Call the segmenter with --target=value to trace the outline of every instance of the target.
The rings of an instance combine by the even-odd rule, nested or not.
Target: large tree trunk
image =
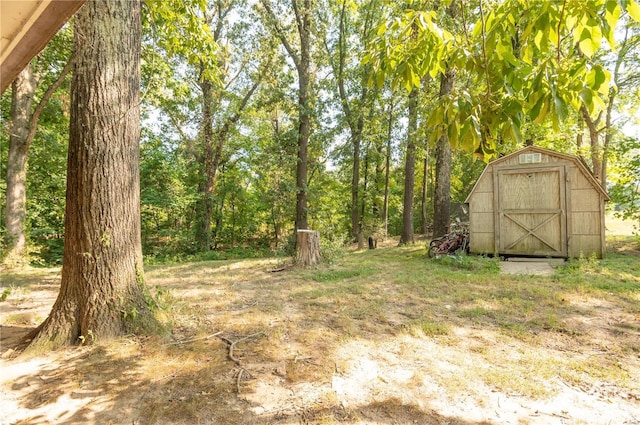
[[[450,224],[450,206],[451,152],[451,147],[445,130],[437,143],[436,150],[436,169],[434,201],[434,212],[433,235],[435,237],[441,236],[449,232]],[[443,97],[452,93],[454,84],[455,74],[453,70],[449,70],[441,75],[441,80],[439,96]]]
[[[415,171],[416,147],[415,142],[417,131],[417,102],[418,90],[413,90],[409,96],[408,128],[407,145],[405,156],[405,170],[402,232],[399,244],[402,245],[414,242],[413,205],[414,201]]]
[[[88,1],[76,16],[75,33],[76,67],[72,82],[71,113],[68,164],[64,255],[61,288],[50,315],[36,331],[31,345],[32,349],[53,348],[64,344],[85,343],[112,338],[132,332],[141,332],[158,329],[148,304],[143,271],[140,232],[139,147],[139,125],[140,45],[141,39],[140,2],[133,0]]]
[[[297,259],[297,263],[304,266],[314,265],[320,262],[321,256],[319,232],[305,229],[298,229],[296,233]]]
[[[26,214],[26,181],[28,149],[29,149],[28,136],[30,132],[30,124],[32,105],[35,93],[36,83],[30,63],[18,76],[12,85],[12,92],[11,115],[12,123],[9,140],[9,149],[7,165],[6,210],[5,222],[7,232],[5,238],[5,242],[7,249],[7,254],[3,262],[6,267],[19,267],[26,264],[26,238],[25,234]]]

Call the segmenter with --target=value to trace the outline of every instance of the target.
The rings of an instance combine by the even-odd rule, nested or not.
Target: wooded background
[[[292,252],[296,229],[318,229],[324,243],[342,244],[399,235],[403,244],[414,241],[414,233],[444,234],[489,159],[523,147],[527,139],[540,146],[580,156],[611,195],[620,212],[639,221],[638,181],[640,162],[638,134],[621,131],[638,125],[640,48],[640,8],[634,0],[621,1],[501,2],[469,0],[392,3],[377,1],[239,1],[173,0],[145,2],[142,9],[141,154],[140,162],[143,253],[148,260],[198,258]],[[29,261],[36,264],[59,264],[62,258],[70,101],[69,87],[73,66],[73,27],[67,24],[0,98],[3,127],[0,139],[0,232],[4,261]]]

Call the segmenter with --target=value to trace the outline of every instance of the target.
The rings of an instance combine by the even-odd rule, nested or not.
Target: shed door
[[[567,257],[565,166],[536,166],[523,168],[497,168],[494,174],[494,209],[496,213],[495,244],[500,254]]]

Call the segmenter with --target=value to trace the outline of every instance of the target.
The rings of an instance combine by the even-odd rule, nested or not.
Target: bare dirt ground
[[[561,307],[557,318],[541,317],[555,314],[534,300],[525,314],[546,324],[525,332],[496,324],[472,313],[480,307],[462,309],[461,304],[473,302],[444,285],[438,290],[447,296],[420,295],[420,287],[408,287],[371,275],[366,287],[340,267],[329,268],[317,276],[305,271],[270,272],[277,266],[277,259],[180,264],[148,268],[147,285],[156,289],[164,320],[171,325],[171,335],[162,337],[129,337],[118,341],[62,350],[30,358],[18,357],[12,349],[21,337],[47,316],[58,292],[58,269],[33,269],[25,273],[5,302],[0,303],[0,424],[443,424],[477,425],[482,424],[640,424],[640,309],[622,305],[614,294],[603,296],[577,292],[550,295]],[[496,285],[525,289],[536,281],[495,275]],[[383,247],[374,253],[352,254],[379,261],[397,257],[399,248]],[[488,311],[496,301],[488,297],[472,301]],[[340,288],[309,277],[335,278]],[[415,260],[421,247],[400,252]],[[552,281],[541,280],[539,285],[553,285]],[[506,317],[517,325],[518,318]]]

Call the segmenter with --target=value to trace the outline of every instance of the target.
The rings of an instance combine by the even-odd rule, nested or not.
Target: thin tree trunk
[[[435,237],[441,236],[449,232],[450,224],[450,189],[451,167],[451,147],[445,130],[437,142],[436,153],[436,172],[434,198],[434,212],[433,235]],[[443,97],[452,93],[454,84],[455,74],[453,70],[449,70],[441,75],[441,80],[439,96]]]
[[[307,199],[308,189],[307,185],[308,163],[308,146],[311,128],[311,108],[309,96],[311,81],[310,76],[311,55],[310,48],[311,26],[311,0],[290,0],[295,15],[299,44],[298,48],[294,48],[289,42],[283,29],[279,23],[279,19],[273,11],[269,0],[261,0],[269,19],[289,56],[295,64],[298,77],[298,113],[299,119],[297,143],[298,147],[296,173],[296,206],[295,229],[308,229],[308,216]]]
[[[427,215],[427,195],[428,173],[429,151],[428,143],[426,143],[425,156],[423,163],[423,181],[421,195],[421,234],[428,234]]]
[[[214,101],[213,84],[210,80],[203,78],[200,84],[202,92],[203,104],[203,124],[202,135],[205,148],[204,164],[205,172],[205,178],[201,185],[200,190],[202,197],[202,208],[203,212],[200,221],[197,234],[198,245],[201,252],[207,251],[212,248],[212,240],[211,231],[214,207],[214,195],[218,170],[222,162],[223,149],[233,125],[240,119],[242,112],[248,103],[251,97],[259,85],[259,81],[256,81],[243,97],[235,112],[224,120],[221,126],[214,133],[213,124],[213,105]]]
[[[358,249],[364,249],[364,238],[361,224],[364,218],[364,214],[359,212],[364,209],[359,207],[361,203],[359,198],[360,162],[361,152],[362,136],[364,125],[363,106],[369,93],[364,76],[362,79],[362,88],[358,107],[352,109],[349,100],[345,86],[345,79],[344,75],[345,59],[348,53],[347,43],[348,39],[346,27],[346,14],[347,2],[343,0],[341,9],[339,25],[338,52],[338,66],[332,63],[334,71],[336,75],[338,91],[343,111],[350,130],[353,147],[353,156],[351,190],[351,231],[358,244]],[[365,34],[368,33],[371,14],[368,10],[365,28]],[[331,51],[327,44],[328,57],[331,59]]]
[[[364,173],[363,180],[363,186],[361,206],[360,213],[360,221],[361,237],[363,244],[362,248],[364,248],[364,228],[366,208],[366,201],[368,188],[369,172],[369,157],[368,148],[365,146],[364,168],[363,166]],[[371,236],[371,230],[367,229],[368,236]]]
[[[308,111],[308,94],[306,93],[308,89],[308,76],[301,76],[299,103],[299,113],[300,119],[298,133],[298,147],[296,173],[296,212],[295,229],[308,229],[308,218],[307,199],[308,189],[307,185],[308,163],[308,143],[310,132],[310,117]]]
[[[408,127],[407,146],[405,156],[405,170],[402,232],[399,244],[404,245],[414,242],[414,233],[413,212],[415,177],[415,170],[416,148],[415,141],[417,133],[417,104],[418,90],[413,90],[409,95]]]
[[[53,94],[61,85],[72,68],[74,61],[72,56],[57,78],[45,92],[32,113],[31,109],[37,83],[30,64],[21,72],[14,82],[12,88],[12,120],[13,124],[10,136],[7,170],[6,211],[5,223],[7,230],[5,241],[7,248],[7,254],[3,262],[6,267],[18,267],[26,264],[26,237],[25,233],[26,219],[26,187],[28,151],[35,137],[38,125],[39,117]]]
[[[29,149],[28,136],[31,129],[30,122],[32,105],[35,93],[36,83],[30,63],[18,76],[12,84],[12,95],[11,112],[12,122],[9,140],[9,148],[7,166],[6,209],[5,223],[6,229],[5,243],[7,248],[7,254],[3,262],[6,267],[20,267],[26,264],[26,237],[25,233],[26,219],[26,184],[28,149]]]
[[[359,173],[360,169],[360,157],[361,133],[356,134],[352,134],[353,150],[352,180],[351,183],[351,218],[352,234],[358,243],[358,249],[363,249],[364,245],[362,231],[359,224],[359,184],[360,177]]]
[[[602,148],[600,144],[599,130],[597,128],[601,120],[601,113],[595,121],[591,117],[586,107],[582,105],[579,111],[582,113],[583,119],[587,126],[590,140],[590,147],[592,168],[592,172],[596,179],[602,184],[603,179],[602,172]]]
[[[602,178],[600,182],[602,187],[606,190],[607,184],[607,178],[608,158],[609,150],[613,134],[612,123],[614,103],[621,88],[617,87],[618,88],[610,88],[609,93],[605,119],[604,140],[602,152],[602,160],[600,173]],[[613,74],[612,81],[618,82],[620,78],[620,69],[625,58],[625,53],[628,53],[629,27],[626,27],[622,43],[619,47]]]
[[[389,112],[387,134],[387,142],[385,162],[385,180],[384,189],[383,212],[382,220],[384,225],[384,233],[386,239],[388,236],[388,227],[389,205],[389,196],[390,174],[390,166],[392,143],[393,115],[394,104],[391,98],[389,106]]]
[[[203,252],[211,249],[212,242],[211,237],[211,224],[213,215],[214,203],[213,195],[215,174],[214,161],[215,150],[214,146],[212,120],[213,122],[213,84],[208,78],[203,77],[200,83],[202,94],[202,105],[203,111],[201,132],[205,150],[203,159],[204,163],[204,175],[200,185],[201,203],[199,208],[200,214],[196,236],[199,251]]]
[[[600,172],[601,178],[600,183],[602,188],[606,190],[607,186],[607,180],[608,158],[610,145],[612,137],[612,132],[611,128],[612,122],[612,116],[613,104],[617,91],[612,90],[613,93],[609,95],[609,104],[607,107],[607,111],[605,121],[606,129],[605,127],[604,142],[602,148],[602,158]]]
[[[215,215],[212,238],[213,250],[218,250],[221,237],[222,230],[224,223],[224,211],[226,198],[226,194],[223,194],[219,199],[219,203]]]
[[[308,163],[308,148],[311,126],[311,112],[309,99],[310,83],[310,66],[311,62],[310,47],[311,15],[311,0],[304,0],[301,10],[297,4],[297,0],[292,0],[296,17],[300,42],[300,53],[297,67],[299,83],[299,94],[298,109],[299,115],[298,148],[296,179],[297,194],[296,199],[296,218],[295,229],[308,229],[308,214],[307,201],[308,189],[307,185]]]
[[[140,45],[141,41],[140,2],[133,0],[90,1],[77,13],[75,23],[75,47],[77,59],[72,85],[64,252],[61,287],[58,297],[48,318],[34,333],[30,349],[47,349],[66,344],[89,343],[134,332],[139,333],[158,329],[148,303],[150,299],[144,283],[140,234],[139,129]]]
[[[382,211],[383,207],[381,204],[384,187],[383,186],[384,182],[383,171],[384,150],[385,145],[384,140],[376,140],[374,163],[375,163],[373,184],[371,213],[374,221],[374,226],[373,230],[377,239],[379,239],[382,235]]]

